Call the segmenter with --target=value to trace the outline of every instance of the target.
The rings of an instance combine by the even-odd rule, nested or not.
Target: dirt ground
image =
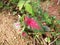
[[[0,14],[0,45],[18,45],[19,42],[17,38],[18,36],[14,30],[12,26],[13,24],[15,19],[14,18],[16,17],[9,15],[7,14],[9,13],[3,12],[1,13]],[[8,16],[7,17],[7,15],[8,15]]]
[[[23,39],[21,39],[20,35],[17,33],[13,27],[13,23],[17,21],[17,16],[18,18],[17,14],[16,16],[11,15],[13,14],[8,14],[10,13],[6,11],[2,11],[4,12],[0,13],[0,45],[26,45],[27,42]]]
[[[57,5],[55,1],[54,3],[55,0],[51,0],[50,4],[48,1],[44,2],[41,2],[41,5],[39,6],[41,6],[43,10],[48,12],[50,16],[56,16],[56,19],[60,20],[60,4]]]

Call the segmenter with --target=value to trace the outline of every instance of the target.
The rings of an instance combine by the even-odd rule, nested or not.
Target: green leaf
[[[48,13],[46,11],[43,16],[45,16],[42,18],[44,18],[47,24],[51,24],[51,19],[49,17]]]
[[[60,35],[60,32],[59,32],[55,35]]]
[[[60,39],[59,39],[57,40],[56,41],[56,45],[60,45]]]
[[[51,32],[52,36],[56,37],[56,32]]]
[[[25,6],[25,10],[33,16],[34,14],[32,7],[29,3],[26,3]]]
[[[48,24],[51,24],[51,19],[46,19],[46,23]]]
[[[50,42],[50,38],[48,36],[47,40],[48,44]]]
[[[10,2],[14,4],[18,2],[20,0],[9,0]]]
[[[47,12],[44,13],[44,18],[47,19],[49,18],[49,16]]]
[[[56,18],[56,16],[52,16],[52,20],[55,20]]]
[[[57,20],[57,24],[60,24],[60,20]]]
[[[4,7],[3,6],[3,4],[0,0],[0,8]]]
[[[46,37],[45,40],[46,42],[50,43],[50,41],[51,41],[49,37]]]
[[[21,0],[19,1],[17,6],[19,7],[19,10],[21,10],[25,2],[24,0]]]
[[[30,3],[31,0],[26,0],[26,3]]]

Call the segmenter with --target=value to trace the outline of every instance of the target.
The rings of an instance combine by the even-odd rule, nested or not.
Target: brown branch
[[[44,37],[41,37],[42,41],[43,41],[44,45],[48,45],[47,44],[43,38]]]

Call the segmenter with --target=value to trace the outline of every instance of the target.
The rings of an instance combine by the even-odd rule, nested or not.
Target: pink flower
[[[22,32],[22,36],[25,37],[27,36],[27,33],[26,32]]]
[[[20,29],[20,22],[15,22],[13,25],[14,28],[18,30]]]
[[[32,18],[27,17],[26,15],[24,19],[24,20],[27,25],[34,29],[38,29],[39,31],[40,27],[36,21]]]

